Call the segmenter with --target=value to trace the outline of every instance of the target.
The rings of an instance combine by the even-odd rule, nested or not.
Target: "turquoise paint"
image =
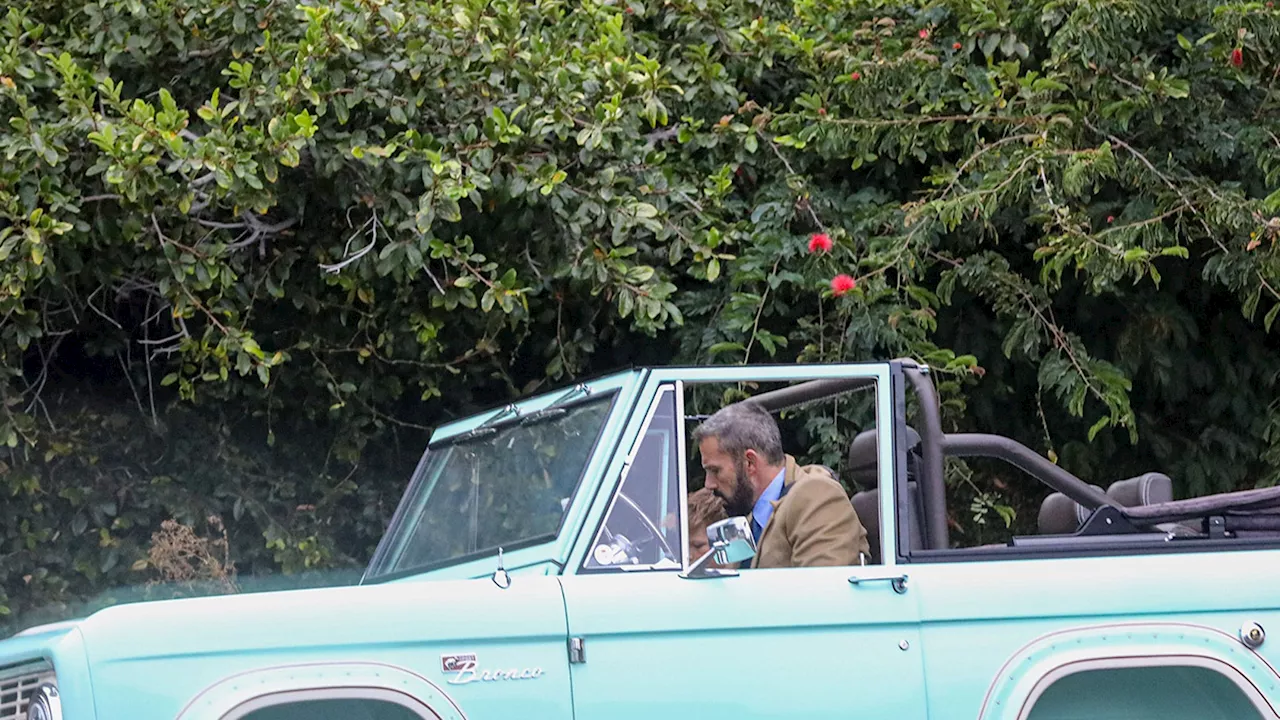
[[[1082,625],[1044,634],[1012,656],[984,700],[982,718],[1018,717],[1018,713],[1031,706],[1038,692],[1045,692],[1044,680],[1056,671],[1068,670],[1084,676],[1071,682],[1112,683],[1128,674],[1133,663],[1160,664],[1160,669],[1151,668],[1137,676],[1154,674],[1155,678],[1187,675],[1188,668],[1213,667],[1218,678],[1236,677],[1242,686],[1256,689],[1264,697],[1276,697],[1280,690],[1276,673],[1258,654],[1244,647],[1232,635],[1205,625],[1170,622],[1102,622],[1095,625]],[[1103,657],[1112,668],[1086,670],[1087,664]],[[1239,690],[1234,690],[1236,705],[1244,698]],[[1051,700],[1052,705],[1062,705],[1065,697]],[[1214,695],[1224,694],[1219,687]]]
[[[978,718],[985,696],[1040,674],[1069,654],[1060,643],[1047,659],[1034,656],[1035,650],[1054,637],[1096,648],[1096,656],[1123,654],[1146,639],[1131,640],[1116,628],[1141,622],[1161,627],[1158,642],[1161,646],[1215,652],[1259,681],[1265,695],[1274,701],[1280,694],[1273,668],[1280,656],[1274,636],[1254,654],[1236,640],[1241,624],[1253,620],[1269,630],[1280,630],[1280,574],[1252,572],[1280,563],[1280,550],[1247,551],[911,565],[911,577],[920,605],[931,719]],[[982,718],[1000,717],[988,708]]]
[[[469,717],[496,717],[518,702],[525,718],[566,718],[570,713],[568,664],[565,652],[566,620],[557,577],[521,576],[503,591],[489,581],[431,581],[221,597],[121,606],[100,612],[80,625],[93,674],[98,718],[173,718],[198,694],[232,676],[284,665],[377,662],[420,677],[438,686]],[[448,684],[453,674],[442,672],[441,654],[474,653],[480,669],[541,668],[538,679]]]
[[[624,720],[659,717],[742,718],[846,718],[855,717],[924,718],[926,709],[915,599],[895,594],[888,583],[849,584],[849,568],[824,568],[811,570],[779,569],[746,571],[737,577],[702,580],[681,579],[675,572],[563,577],[571,635],[587,637],[587,663],[574,667],[575,720]]]
[[[557,718],[583,720],[640,718],[871,717],[989,720],[1020,717],[1030,698],[1039,698],[1032,720],[1125,717],[1243,717],[1251,707],[1225,674],[1175,665],[1180,656],[1221,669],[1257,690],[1269,718],[1280,694],[1280,638],[1249,651],[1236,637],[1242,623],[1253,621],[1280,633],[1280,549],[1077,558],[898,563],[895,551],[893,415],[900,394],[889,363],[851,365],[669,368],[623,372],[592,383],[592,389],[616,391],[618,397],[556,538],[503,553],[512,581],[504,590],[490,579],[498,560],[490,554],[420,574],[358,585],[121,605],[95,613],[74,625],[0,641],[0,666],[43,657],[55,664],[68,720],[103,718],[212,720],[254,693],[357,684],[412,693],[447,718]],[[737,576],[689,581],[673,571],[579,573],[658,388],[683,383],[874,377],[880,466],[882,567],[747,570]],[[512,671],[514,678],[462,683],[442,666],[442,655],[475,654],[478,671]],[[1105,658],[1120,662],[1168,662],[1174,667],[1066,672],[1064,668]],[[494,414],[490,411],[440,428],[432,442],[469,430]],[[520,403],[521,413],[536,411],[562,396],[568,387]],[[569,664],[568,638],[585,637],[586,663]],[[903,595],[881,580],[850,584],[849,580],[909,576]]]
[[[58,674],[59,691],[66,706],[88,709],[91,719],[95,696],[88,659],[86,655],[82,632],[77,625],[60,624],[58,629],[43,630],[35,629],[30,633],[0,641],[0,668],[37,661],[52,662]]]

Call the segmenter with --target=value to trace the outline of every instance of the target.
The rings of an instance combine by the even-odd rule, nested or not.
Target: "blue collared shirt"
[[[753,509],[753,517],[759,529],[756,535],[757,541],[774,510],[773,502],[777,501],[780,497],[784,482],[785,472],[784,466],[758,499]]]

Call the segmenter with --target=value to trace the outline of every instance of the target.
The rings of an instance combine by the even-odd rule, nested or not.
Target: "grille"
[[[51,666],[44,662],[38,662],[0,668],[0,720],[26,720],[28,703],[33,692],[44,682],[54,682],[55,676]]]

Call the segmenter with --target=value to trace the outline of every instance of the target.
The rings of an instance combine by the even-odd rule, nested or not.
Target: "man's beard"
[[[719,490],[715,491],[716,496],[721,500],[724,505],[726,513],[729,517],[750,515],[754,508],[754,493],[746,476],[745,462],[741,459],[736,459],[734,466],[736,475],[734,491],[732,497],[726,497]]]

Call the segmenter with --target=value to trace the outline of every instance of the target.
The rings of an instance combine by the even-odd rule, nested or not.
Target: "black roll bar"
[[[920,436],[922,455],[919,481],[923,495],[924,517],[921,531],[925,548],[937,550],[949,548],[949,527],[946,509],[946,490],[944,472],[944,457],[987,457],[1004,460],[1090,510],[1106,505],[1124,509],[1107,495],[1015,440],[997,435],[974,433],[947,434],[942,431],[939,399],[928,369],[909,359],[900,359],[893,362],[901,368],[919,401],[921,418],[917,430]],[[876,382],[874,378],[859,377],[814,380],[763,393],[746,401],[759,404],[770,412],[776,412],[834,395],[871,386]]]
[[[949,545],[943,457],[988,457],[1002,460],[1018,468],[1090,510],[1106,505],[1120,508],[1119,504],[1104,493],[1015,440],[1001,436],[975,433],[946,434],[941,430],[940,403],[927,369],[908,359],[898,361],[920,402],[921,427],[917,429],[921,437],[922,453],[921,481],[925,510],[925,546],[931,549],[947,549]]]
[[[753,397],[748,401],[760,405],[770,412],[776,412],[844,392],[874,386],[876,378],[854,377],[807,381],[802,383],[766,392]]]
[[[987,457],[1000,459],[1015,466],[1088,509],[1094,509],[1104,505],[1121,506],[1108,496],[1015,440],[997,435],[974,433],[959,433],[943,435],[943,449],[947,455],[955,457]]]
[[[921,427],[916,430],[920,434],[922,449],[921,465],[923,502],[925,515],[923,532],[925,547],[932,549],[945,549],[949,547],[949,529],[946,510],[946,497],[943,460],[944,440],[940,417],[940,402],[926,368],[921,368],[913,360],[903,359],[898,361],[919,400],[921,412]]]

